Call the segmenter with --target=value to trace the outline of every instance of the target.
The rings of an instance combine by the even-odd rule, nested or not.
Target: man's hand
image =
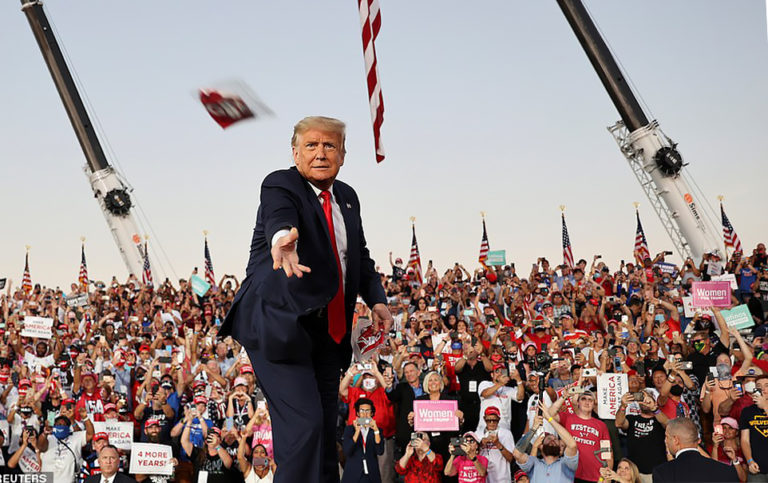
[[[385,303],[377,303],[372,308],[374,330],[378,331],[382,330],[383,325],[383,332],[387,333],[390,331],[393,324],[393,319]]]
[[[311,272],[310,268],[299,264],[298,255],[296,248],[296,243],[298,239],[298,231],[294,226],[288,234],[277,239],[271,250],[271,254],[273,259],[273,270],[283,269],[287,277],[291,277],[295,274],[299,279],[304,275],[302,274]]]

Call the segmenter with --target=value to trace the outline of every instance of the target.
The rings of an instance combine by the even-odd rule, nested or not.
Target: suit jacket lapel
[[[355,223],[356,219],[352,214],[352,210],[347,206],[347,202],[337,184],[333,188],[335,198],[343,217],[345,226],[347,251],[347,263],[349,266],[349,260],[351,249],[353,245],[352,237],[353,231],[356,233],[357,228]]]
[[[330,238],[328,226],[322,206],[316,195],[314,190],[308,181],[300,175],[299,171],[294,169],[305,189],[305,194],[307,201],[314,211],[319,221],[325,228],[324,232],[327,243],[330,248]]]

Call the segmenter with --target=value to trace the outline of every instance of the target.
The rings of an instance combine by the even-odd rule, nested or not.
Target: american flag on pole
[[[206,282],[210,283],[211,285],[215,285],[215,280],[213,267],[209,249],[207,241],[207,236],[205,239],[204,255],[205,261],[205,276]]]
[[[486,262],[488,258],[489,245],[486,228],[485,220],[483,219],[482,223],[483,225],[483,230],[481,243],[480,248],[478,261],[480,262],[482,266],[487,268],[486,266]]]
[[[650,253],[648,247],[647,241],[641,223],[639,216],[639,211],[636,210],[637,222],[636,235],[634,245],[634,252],[637,258],[644,260],[650,257]]]
[[[150,287],[154,287],[152,273],[149,259],[148,254],[148,246],[146,240],[143,251],[144,264],[143,265],[142,282],[146,285]]]
[[[412,227],[413,232],[412,239],[412,243],[410,253],[410,257],[408,263],[408,267],[412,267],[416,278],[421,285],[423,280],[422,275],[421,263],[419,251],[416,237],[415,232],[415,224]]]
[[[733,227],[725,213],[722,203],[720,204],[723,229],[724,242],[726,247],[732,247],[735,252],[743,252],[741,243]]]
[[[360,18],[362,30],[362,35],[369,101],[373,128],[377,162],[382,162],[385,156],[380,137],[380,131],[383,120],[384,109],[375,48],[375,41],[380,31],[381,23],[379,4],[378,0],[358,0]]]
[[[22,281],[21,287],[24,292],[28,294],[32,291],[33,287],[30,274],[28,260],[28,251],[25,257],[25,266]]]
[[[78,279],[80,285],[83,290],[88,290],[89,281],[86,261],[84,249],[84,244],[82,244],[81,249],[81,262],[79,274]]]
[[[571,268],[575,267],[574,266],[574,259],[571,247],[571,244],[568,233],[565,219],[563,212],[562,217],[562,242],[563,250],[564,264]]]

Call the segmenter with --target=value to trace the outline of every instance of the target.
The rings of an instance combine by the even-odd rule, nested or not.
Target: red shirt
[[[426,455],[421,461],[415,453],[409,458],[405,468],[400,465],[400,460],[398,459],[395,466],[395,471],[401,475],[405,475],[404,479],[405,483],[441,483],[442,479],[443,461],[441,455],[433,452],[436,458],[431,463]]]
[[[668,397],[665,404],[659,408],[669,419],[675,419],[679,416],[677,416],[678,403],[682,405],[682,408],[686,418],[690,416],[690,409],[686,403],[681,399],[678,402],[674,401],[672,397]]]
[[[460,384],[456,375],[455,370],[455,363],[462,358],[462,354],[444,354],[446,373],[446,375],[450,381],[449,390],[457,393],[460,389]]]
[[[579,460],[575,478],[592,481],[596,481],[601,478],[600,471],[602,465],[601,461],[595,456],[594,451],[601,449],[601,441],[610,441],[610,436],[607,427],[603,422],[596,418],[583,419],[575,414],[571,414],[566,412],[559,413],[560,418],[560,422],[576,440],[579,452]]]
[[[549,344],[551,341],[551,335],[545,333],[545,335],[541,337],[537,337],[534,330],[529,330],[528,335],[529,339],[536,345],[537,352],[541,352],[541,344],[544,343]]]
[[[98,415],[103,415],[103,403],[101,389],[97,389],[90,395],[84,391],[76,403],[74,416],[77,421],[81,420],[79,410],[84,407],[89,415],[93,416]]]
[[[348,395],[347,399],[343,399],[343,402],[348,403],[350,407],[349,415],[347,424],[352,426],[356,416],[354,409],[354,404],[360,397],[365,397],[373,401],[375,409],[375,414],[374,419],[382,434],[382,437],[387,438],[393,436],[395,432],[395,419],[393,406],[386,394],[385,388],[379,386],[371,393],[359,388],[350,386],[348,389]]]

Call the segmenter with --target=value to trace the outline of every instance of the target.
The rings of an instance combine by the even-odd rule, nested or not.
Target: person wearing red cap
[[[82,386],[83,391],[78,399],[75,410],[75,419],[79,421],[82,419],[81,413],[84,411],[88,416],[103,415],[103,392],[101,388],[97,386],[97,376],[92,372],[81,372],[80,368],[78,365],[75,369],[75,382],[73,386],[73,394],[77,394]]]
[[[514,438],[510,430],[498,427],[501,417],[501,413],[498,407],[494,406],[488,406],[485,410],[483,416],[485,427],[482,431],[478,431],[478,436],[481,438],[479,455],[480,454],[488,459],[488,473],[486,477],[488,483],[498,483],[509,482],[511,477],[510,463],[513,458],[513,451],[515,445]]]
[[[529,483],[530,481],[528,475],[525,471],[521,470],[517,470],[514,474],[514,480],[512,480],[516,483]]]
[[[487,407],[494,406],[500,410],[500,418],[499,427],[504,429],[511,430],[511,405],[512,401],[521,402],[524,396],[524,386],[519,373],[515,368],[511,373],[505,364],[496,364],[491,373],[492,381],[481,381],[476,388],[481,400],[480,414],[484,414]],[[484,432],[485,426],[485,421],[481,419],[477,428],[478,432]]]

